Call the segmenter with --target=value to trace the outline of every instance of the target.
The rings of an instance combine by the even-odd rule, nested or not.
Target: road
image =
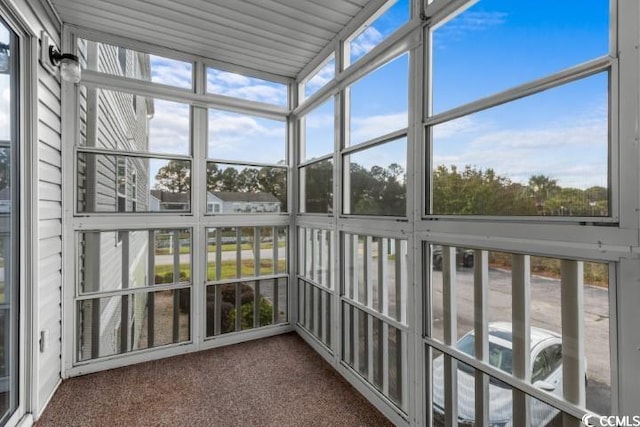
[[[173,265],[174,254],[168,254],[166,255],[156,255],[155,259],[156,265]],[[222,251],[221,255],[222,257],[222,261],[236,261],[236,253],[235,249],[230,251]],[[273,249],[271,248],[260,250],[260,259],[272,259],[273,255]],[[250,249],[246,249],[241,251],[242,260],[253,259],[254,250]],[[183,254],[180,255],[180,263],[183,264],[189,263],[191,259],[191,254]],[[207,259],[208,257],[208,262],[214,262],[216,258],[215,252],[208,252]],[[278,250],[281,257],[286,248],[281,246]]]
[[[587,408],[601,414],[610,414],[610,365],[609,342],[609,304],[607,288],[585,285],[584,290],[584,311],[587,370],[589,381],[586,392],[587,398]],[[561,333],[560,280],[538,276],[531,276],[531,303],[530,307],[531,325],[556,332]],[[511,322],[511,271],[491,268],[489,275],[488,317],[490,322],[497,321]],[[473,269],[460,267],[456,274],[457,292],[456,299],[458,307],[458,338],[473,329]],[[442,338],[442,272],[433,271],[433,325],[434,337]]]

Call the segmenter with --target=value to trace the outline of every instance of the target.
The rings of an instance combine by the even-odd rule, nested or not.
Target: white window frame
[[[292,222],[290,213],[264,213],[259,215],[207,215],[206,181],[204,172],[206,168],[207,108],[214,108],[288,122],[288,109],[261,103],[205,93],[205,65],[212,65],[218,69],[260,77],[260,72],[213,61],[208,59],[84,28],[65,26],[63,30],[64,51],[74,51],[76,37],[92,40],[193,63],[193,90],[169,87],[160,84],[84,70],[81,84],[90,87],[104,87],[137,95],[191,104],[192,148],[189,156],[172,155],[168,156],[124,151],[108,154],[187,160],[192,162],[190,212],[142,213],[75,213],[75,208],[65,210],[64,270],[70,272],[63,288],[64,309],[63,353],[62,358],[64,378],[122,366],[128,364],[157,359],[260,337],[275,335],[293,330],[291,322],[292,298],[288,297],[288,323],[204,340],[205,305],[204,286],[206,259],[203,255],[206,249],[205,229],[211,227],[274,226],[289,226]],[[73,362],[76,346],[74,289],[76,253],[74,232],[82,230],[136,230],[166,228],[175,228],[175,224],[192,229],[191,343],[170,346],[163,348],[140,350],[126,354],[110,356],[82,363]],[[68,165],[63,195],[65,206],[75,206],[76,190],[75,156],[78,149],[72,144],[63,144],[64,164]],[[63,111],[76,111],[76,85],[63,82]],[[63,139],[73,142],[78,134],[79,119],[68,113],[64,118]],[[293,80],[280,78],[279,81],[288,84],[290,89]],[[291,133],[287,130],[287,150],[291,142]],[[291,168],[287,165],[288,182],[291,183]],[[288,192],[288,205],[291,206],[291,188]],[[81,151],[99,151],[92,148],[83,147]]]

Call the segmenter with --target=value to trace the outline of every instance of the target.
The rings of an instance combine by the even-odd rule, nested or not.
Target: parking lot
[[[610,414],[611,399],[610,384],[609,321],[609,293],[606,287],[584,284],[584,310],[587,372],[589,380],[586,391],[587,408],[599,414]],[[531,303],[530,307],[531,325],[561,334],[560,281],[557,279],[531,275]],[[489,321],[511,321],[511,274],[509,270],[491,268],[489,275]],[[458,338],[473,329],[473,269],[460,266],[456,274],[458,315]],[[433,271],[433,332],[435,337],[442,336],[442,271]]]

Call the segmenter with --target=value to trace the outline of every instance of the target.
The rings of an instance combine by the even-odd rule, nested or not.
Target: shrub
[[[249,302],[241,305],[241,330],[250,329],[254,327],[254,301],[252,300]],[[271,303],[261,296],[259,299],[259,317],[258,326],[264,326],[272,324],[272,314],[273,308]],[[236,309],[234,307],[229,314],[229,321],[231,325],[235,325],[236,317]]]

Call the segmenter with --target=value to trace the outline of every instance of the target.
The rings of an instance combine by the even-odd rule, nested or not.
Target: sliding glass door
[[[0,18],[0,424],[4,424],[17,408],[18,402],[18,325],[19,318],[18,307],[18,292],[19,288],[17,263],[19,230],[18,203],[18,154],[19,150],[18,127],[19,120],[18,109],[18,37]]]

